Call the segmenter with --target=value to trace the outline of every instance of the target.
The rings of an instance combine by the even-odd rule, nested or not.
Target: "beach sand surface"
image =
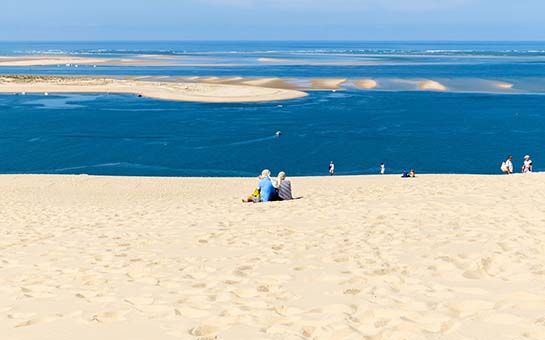
[[[377,87],[378,86],[378,82],[376,80],[372,79],[358,79],[360,80],[355,80],[351,82],[358,88],[363,89],[373,89]]]
[[[152,98],[167,100],[222,103],[239,102],[256,102],[285,100],[298,98],[306,96],[305,92],[294,90],[232,84],[199,83],[187,82],[167,82],[132,79],[116,79],[92,77],[67,77],[45,76],[21,76],[0,76],[0,93],[125,93],[139,95]]]
[[[107,339],[227,339],[441,339],[445,340],[476,339],[545,339],[545,204],[545,174],[504,176],[422,175],[412,179],[400,179],[398,175],[334,177],[292,178],[293,195],[304,197],[293,201],[253,204],[241,204],[241,198],[252,192],[257,179],[223,178],[166,178],[23,175],[0,175],[0,338],[12,340]]]

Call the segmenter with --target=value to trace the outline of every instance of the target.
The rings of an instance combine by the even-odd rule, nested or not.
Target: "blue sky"
[[[545,40],[545,1],[538,0],[325,0],[58,0],[2,0],[2,10],[0,14],[0,40],[247,40]]]

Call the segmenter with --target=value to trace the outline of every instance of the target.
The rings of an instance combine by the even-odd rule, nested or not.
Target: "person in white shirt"
[[[332,160],[329,165],[329,172],[330,176],[333,176],[335,172],[335,166]]]
[[[528,173],[532,172],[533,164],[532,160],[531,160],[529,155],[527,155],[524,157],[524,161],[522,167],[522,173]]]
[[[508,174],[512,174],[513,172],[513,168],[512,159],[514,158],[510,154],[505,162],[505,173]]]
[[[380,174],[383,175],[385,174],[385,167],[384,163],[381,163],[380,168]]]

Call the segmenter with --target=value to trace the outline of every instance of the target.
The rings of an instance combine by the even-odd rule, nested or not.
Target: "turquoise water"
[[[0,67],[0,73],[117,75],[222,76],[328,77],[421,78],[455,80],[471,89],[470,83],[476,78],[511,82],[522,85],[523,93],[514,94],[455,92],[383,91],[363,91],[348,88],[338,92],[311,92],[307,98],[273,103],[213,104],[162,101],[126,95],[26,95],[0,94],[0,173],[49,173],[174,176],[254,176],[265,166],[275,172],[283,170],[290,175],[325,175],[330,160],[334,160],[339,174],[378,174],[379,163],[385,162],[388,173],[400,173],[403,168],[415,168],[418,173],[498,173],[501,161],[511,152],[515,157],[515,164],[521,163],[523,154],[531,154],[537,170],[543,170],[545,131],[545,43],[347,43],[314,42],[142,43],[0,43],[0,55],[67,53],[95,57],[131,56],[143,54],[181,55],[198,58],[213,56],[213,62],[234,63],[240,66],[160,66],[107,66],[71,68],[65,67]],[[281,65],[259,64],[256,57],[288,58],[306,61],[370,61],[371,65],[334,65],[322,66],[298,64]],[[274,137],[277,130],[284,132],[281,137]]]

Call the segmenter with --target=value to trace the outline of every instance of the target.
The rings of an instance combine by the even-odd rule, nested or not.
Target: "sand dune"
[[[220,84],[236,84],[272,88],[306,91],[309,90],[325,90],[338,89],[347,79],[325,78],[290,78],[268,77],[202,77],[195,76],[191,77],[177,77],[177,79],[196,82]]]
[[[430,80],[426,80],[419,82],[419,88],[420,90],[433,91],[446,91],[447,87],[440,83],[436,81]]]
[[[377,87],[378,86],[378,82],[376,80],[370,79],[363,79],[359,80],[355,80],[351,82],[357,87],[363,89],[372,89]]]
[[[345,83],[347,79],[341,78],[335,79],[337,78],[313,78],[308,80],[311,84],[313,89],[322,89],[327,90],[340,89],[340,86],[344,83]]]
[[[264,86],[269,83],[272,82],[276,81],[280,78],[272,77],[270,78],[254,78],[256,79],[246,78],[240,82],[246,85],[257,86]]]
[[[497,83],[497,85],[496,86],[501,89],[511,89],[513,88],[513,84],[509,83]]]
[[[42,340],[66,338],[91,339],[389,339],[545,339],[545,261],[544,208],[545,174],[504,176],[430,175],[404,180],[396,176],[293,178],[294,193],[305,197],[301,200],[263,204],[242,204],[239,199],[251,191],[256,179],[140,178],[118,178],[83,176],[0,176],[0,234],[0,325],[3,340]]]
[[[265,63],[289,63],[295,62],[299,61],[295,59],[275,58],[269,58],[261,57],[263,58],[258,58],[257,61]]]
[[[243,85],[261,88],[275,89],[303,91],[322,90],[343,90],[346,84],[360,89],[376,89],[398,91],[439,91],[462,92],[481,92],[504,93],[508,92],[527,93],[529,91],[522,88],[515,89],[511,83],[500,82],[496,80],[476,79],[449,79],[446,84],[435,80],[389,78],[373,79],[317,78],[272,77],[210,76],[139,76],[133,77],[126,76],[124,80],[136,81],[145,79],[148,86],[154,82],[163,84],[176,82],[183,83],[182,88],[190,83],[225,85]],[[99,76],[92,77],[80,76],[72,79],[100,79]],[[0,78],[21,77],[25,76],[0,76]],[[201,87],[197,91],[207,91],[210,89]],[[8,89],[3,92],[15,92]],[[278,98],[284,98],[282,93]],[[149,93],[157,91],[146,91]],[[179,91],[180,87],[174,90]]]
[[[307,94],[300,91],[251,86],[217,84],[164,82],[154,81],[141,81],[133,79],[116,79],[81,77],[75,78],[67,77],[17,76],[1,76],[0,81],[0,92],[11,93],[107,93],[130,93],[158,99],[203,102],[219,102],[223,103],[234,102],[253,102],[285,100],[303,97]]]

